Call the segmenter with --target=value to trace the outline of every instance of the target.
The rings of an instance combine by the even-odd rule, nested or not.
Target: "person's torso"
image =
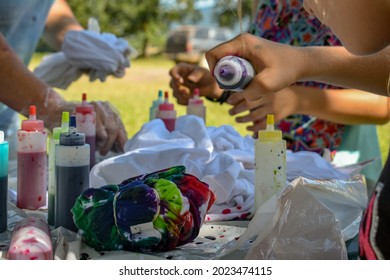
[[[0,0],[0,31],[4,36],[12,48],[27,66],[33,54],[44,29],[45,22],[49,11],[54,1],[55,0]]]
[[[302,0],[259,0],[257,13],[251,26],[249,32],[260,37],[280,43],[298,46],[327,46],[325,45],[337,46],[341,44],[337,37],[326,27],[319,22],[315,17],[308,14],[304,9]],[[340,144],[344,128],[344,125],[322,120],[312,116],[302,115],[291,115],[277,123],[277,127],[283,132],[283,136],[287,142],[287,147],[293,151],[312,151],[322,154],[325,148],[334,151]],[[304,82],[295,84],[297,85],[311,87],[340,89],[338,87],[315,82]]]
[[[390,260],[390,206],[389,202],[390,198],[390,149],[387,160],[387,161],[383,169],[374,191],[371,197],[361,223],[359,233],[359,255],[360,259],[368,259],[372,260],[379,259],[383,259]]]

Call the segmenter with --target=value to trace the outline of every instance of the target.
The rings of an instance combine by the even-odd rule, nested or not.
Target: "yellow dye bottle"
[[[267,126],[265,130],[259,131],[258,138],[255,143],[255,206],[256,212],[263,202],[264,202],[279,191],[286,186],[286,142],[282,137],[282,131],[274,129],[274,115],[267,115]]]

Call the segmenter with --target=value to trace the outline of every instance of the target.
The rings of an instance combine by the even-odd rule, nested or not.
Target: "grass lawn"
[[[103,100],[110,101],[118,110],[124,122],[129,137],[133,136],[149,118],[149,109],[153,100],[157,98],[158,89],[171,92],[169,85],[170,78],[168,72],[170,68],[174,65],[173,62],[163,57],[152,58],[136,59],[131,62],[131,66],[127,71],[126,76],[122,78],[109,78],[103,83],[99,81],[89,82],[88,77],[84,76],[74,83],[66,90],[58,90],[66,100],[79,101],[83,92],[87,92],[89,100]],[[206,100],[205,102],[207,115],[206,120],[208,126],[232,125],[242,135],[246,135],[250,134],[246,130],[246,125],[235,123],[234,118],[227,114],[228,106],[223,106]],[[378,126],[382,156],[385,162],[389,148],[390,142],[390,121],[387,124]],[[178,116],[185,114],[185,106],[177,105],[171,96],[171,101],[175,103]],[[31,70],[35,67],[41,58],[41,55],[36,55],[30,65]]]

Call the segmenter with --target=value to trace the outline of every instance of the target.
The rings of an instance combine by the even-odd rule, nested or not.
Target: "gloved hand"
[[[104,156],[110,151],[116,153],[124,152],[124,146],[128,139],[127,137],[127,133],[118,112],[109,102],[97,101],[90,102],[94,107],[96,114],[96,149],[99,150],[100,154]],[[61,120],[62,112],[66,111],[73,115],[76,107],[79,103],[66,101],[57,92],[50,88],[47,88],[45,95],[43,105],[39,106],[37,113],[37,118],[43,120],[46,128],[52,131],[53,128],[61,126]],[[28,116],[28,105],[20,112]]]
[[[99,33],[87,30],[77,31],[72,29],[66,33],[62,47],[62,51],[45,57],[40,65],[33,70],[34,74],[39,78],[51,86],[59,88],[66,89],[71,83],[79,78],[83,72],[88,73],[91,81],[98,79],[105,82],[107,75],[112,75],[116,77],[122,77],[125,73],[125,68],[130,66],[129,56],[136,57],[136,51],[128,43],[125,39],[116,37],[115,35],[107,33]]]

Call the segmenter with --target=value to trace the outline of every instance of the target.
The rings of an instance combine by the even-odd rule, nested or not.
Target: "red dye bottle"
[[[174,109],[174,104],[169,102],[168,92],[166,91],[164,94],[164,103],[160,104],[159,105],[156,115],[156,119],[157,118],[161,119],[164,123],[168,131],[172,132],[175,128],[176,118],[176,112]]]
[[[17,207],[25,209],[35,210],[46,205],[47,179],[47,134],[44,128],[44,121],[36,119],[36,106],[30,106],[29,111],[29,119],[22,121],[21,127],[18,131],[17,154]]]
[[[94,109],[93,105],[87,102],[87,94],[83,92],[82,97],[82,101],[76,108],[76,119],[77,131],[85,134],[86,143],[90,145],[90,169],[94,166],[96,162],[95,152],[96,148],[96,113]]]

